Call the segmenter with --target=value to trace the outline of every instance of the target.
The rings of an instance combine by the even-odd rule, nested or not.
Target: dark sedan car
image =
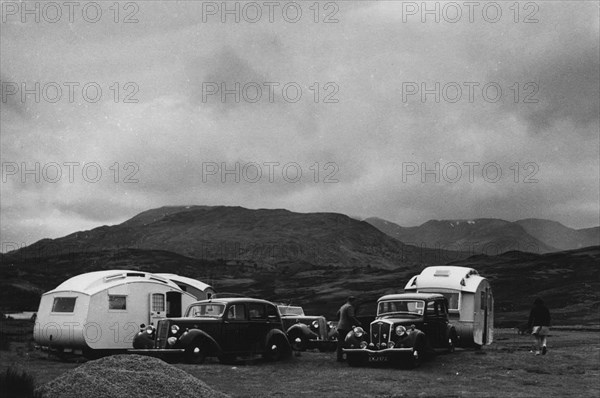
[[[272,303],[264,300],[248,298],[224,298],[199,301],[189,306],[185,317],[163,319],[159,321],[156,329],[150,327],[135,336],[133,344],[134,348],[133,352],[155,354],[165,356],[169,354],[182,354],[189,363],[202,363],[207,356],[215,356],[224,362],[229,362],[240,356],[251,356],[259,354],[268,360],[279,360],[291,355],[291,348],[284,330],[277,307]]]
[[[322,352],[333,351],[336,349],[337,341],[337,335],[336,326],[332,321],[327,322],[324,316],[317,316],[305,315],[303,308],[298,306],[284,305],[278,305],[278,307],[283,323],[286,332],[294,350],[299,351],[303,351],[307,349],[317,349]]]
[[[410,367],[415,367],[419,365],[425,354],[441,351],[453,352],[455,346],[456,338],[456,332],[453,326],[449,323],[447,299],[441,294],[412,293],[387,295],[380,298],[377,304],[377,317],[370,325],[370,329],[368,335],[361,327],[356,327],[345,336],[344,349],[349,365],[357,366],[371,362],[387,362],[397,365],[406,365]]]

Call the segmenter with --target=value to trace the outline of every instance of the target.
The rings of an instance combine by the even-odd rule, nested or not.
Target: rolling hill
[[[346,267],[363,266],[390,269],[424,263],[437,263],[442,258],[466,258],[469,254],[427,249],[406,245],[388,236],[369,224],[338,213],[296,213],[281,209],[264,209],[254,210],[238,207],[181,206],[177,207],[164,207],[143,212],[119,225],[99,227],[91,230],[78,232],[56,239],[44,239],[10,254],[14,256],[43,258],[51,255],[84,252],[90,253],[128,248],[169,251],[181,255],[203,260],[233,260],[255,264],[262,268],[275,266],[279,263],[299,262],[322,266]]]

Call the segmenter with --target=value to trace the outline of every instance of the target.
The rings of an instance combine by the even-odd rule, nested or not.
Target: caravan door
[[[473,339],[475,344],[482,345],[490,344],[493,340],[493,300],[491,290],[488,286],[482,286],[481,290],[479,290],[479,295],[475,295],[477,311],[475,313],[473,327]]]
[[[158,320],[166,317],[166,295],[163,293],[151,293],[149,296],[149,306],[150,310],[149,317],[149,323],[155,326],[158,324]]]

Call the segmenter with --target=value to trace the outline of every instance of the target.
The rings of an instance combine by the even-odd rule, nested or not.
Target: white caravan
[[[167,317],[180,317],[185,309],[192,303],[205,297],[197,297],[191,292],[184,291],[172,280],[166,277],[146,272],[125,270],[107,270],[82,274],[68,279],[56,288],[42,295],[34,328],[34,339],[38,345],[59,353],[94,354],[95,350],[119,350],[131,348],[133,339],[142,324],[157,324],[158,320]]]
[[[491,344],[493,340],[494,305],[492,291],[489,281],[485,278],[479,275],[475,269],[455,266],[432,266],[426,268],[418,275],[411,278],[404,288],[405,292],[441,293],[448,299],[449,307],[450,322],[455,326],[459,340],[459,346],[474,346],[478,347]]]

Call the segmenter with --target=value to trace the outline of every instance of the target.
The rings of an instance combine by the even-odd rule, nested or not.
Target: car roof
[[[432,300],[441,298],[445,297],[441,294],[437,293],[404,293],[400,294],[391,294],[380,297],[377,301],[394,300],[406,299],[427,300]]]
[[[266,300],[253,298],[243,297],[230,297],[226,298],[217,298],[198,301],[192,304],[205,303],[221,303],[225,304],[232,303],[256,303],[274,305],[276,305]]]

